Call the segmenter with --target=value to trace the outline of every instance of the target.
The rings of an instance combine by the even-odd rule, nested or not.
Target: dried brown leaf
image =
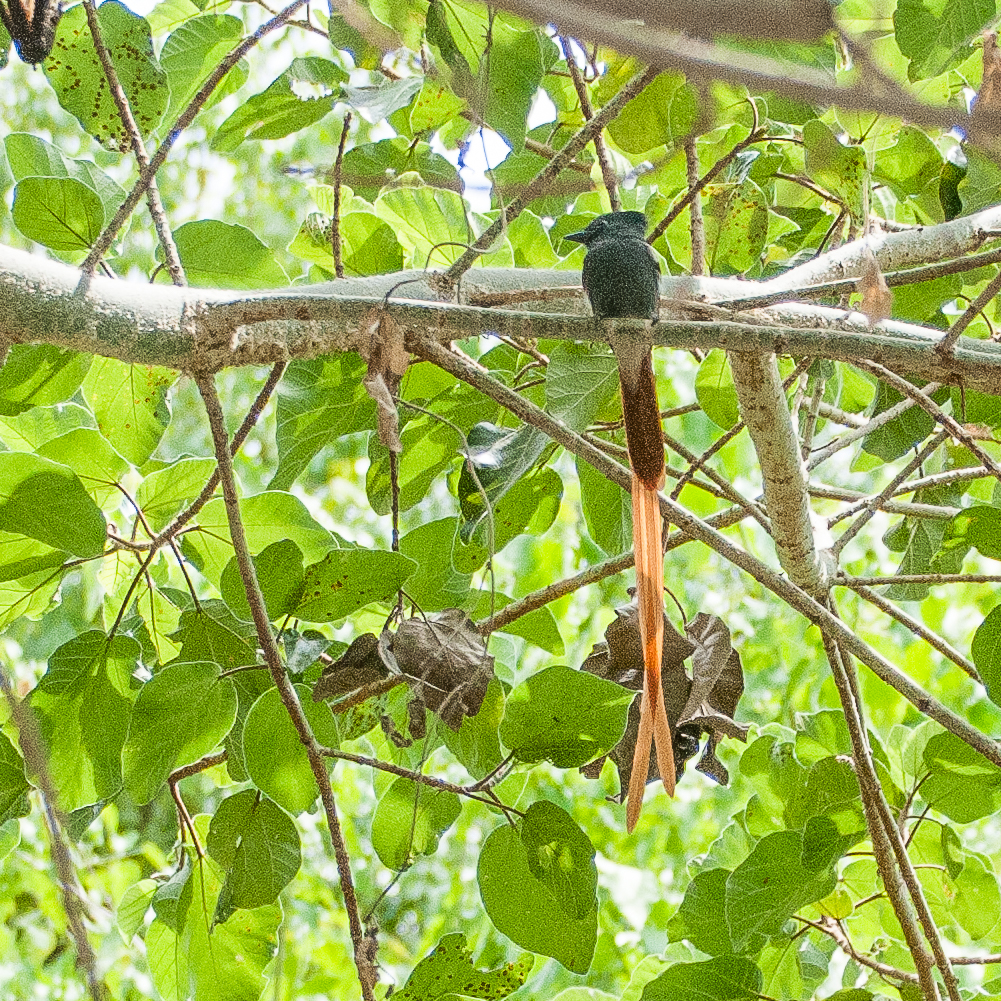
[[[361,319],[361,328],[369,334],[369,344],[360,351],[368,363],[367,373],[363,380],[364,387],[377,405],[377,424],[379,440],[386,448],[398,453],[403,450],[399,435],[399,416],[393,397],[398,392],[401,380],[407,369],[409,357],[404,344],[404,329],[382,310],[372,310]]]
[[[479,710],[494,672],[494,658],[487,653],[485,642],[472,621],[461,609],[450,608],[436,616],[416,617],[402,622],[394,637],[392,650],[400,670],[407,678],[415,694],[453,730],[458,731],[465,716],[474,716]]]
[[[893,295],[887,284],[874,255],[871,250],[864,257],[862,273],[856,281],[856,290],[861,293],[862,299],[858,306],[859,311],[866,315],[872,326],[892,316]]]
[[[687,638],[676,631],[665,616],[665,634],[661,676],[668,719],[671,725],[677,780],[682,776],[687,761],[699,752],[701,734],[710,735],[697,768],[722,784],[728,784],[728,773],[715,754],[715,747],[724,735],[745,741],[748,728],[732,719],[743,690],[743,672],[738,653],[732,648],[729,630],[718,617],[700,613],[686,627]],[[606,630],[605,642],[596,644],[581,669],[638,691],[643,687],[643,660],[636,604],[616,610],[616,617]],[[629,785],[640,720],[640,700],[633,700],[623,740],[608,754],[619,770],[620,792],[615,801],[621,802]],[[597,778],[606,759],[602,758],[580,768],[585,777]],[[651,753],[647,782],[660,778],[656,760]],[[684,661],[692,656],[694,682],[685,669]]]

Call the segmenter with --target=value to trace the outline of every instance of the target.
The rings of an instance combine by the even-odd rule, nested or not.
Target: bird
[[[626,831],[632,832],[640,813],[652,745],[662,781],[669,796],[674,795],[675,769],[670,725],[667,717],[661,683],[664,613],[662,526],[658,495],[665,478],[663,438],[652,365],[652,338],[632,330],[614,332],[611,343],[618,366],[628,453],[632,474],[632,504],[637,599],[644,668],[639,729],[627,797]],[[582,284],[596,319],[638,318],[656,322],[659,317],[660,265],[645,237],[646,218],[641,211],[619,211],[595,217],[584,230],[563,237],[567,240],[583,244],[587,250],[582,269]]]

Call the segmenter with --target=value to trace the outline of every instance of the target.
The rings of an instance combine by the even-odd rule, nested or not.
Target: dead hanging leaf
[[[856,289],[862,297],[857,309],[867,316],[871,326],[890,318],[892,314],[893,294],[887,285],[874,254],[871,250],[865,254],[862,273],[856,281]]]
[[[730,633],[719,618],[701,613],[686,627],[687,638],[679,633],[666,618],[661,673],[666,712],[672,729],[672,744],[676,766],[676,782],[681,780],[687,761],[698,753],[703,732],[710,734],[697,768],[721,784],[728,784],[728,773],[714,753],[722,735],[745,740],[748,728],[732,719],[743,690],[743,675],[739,656],[730,644]],[[640,692],[643,684],[643,659],[636,603],[616,610],[616,618],[605,631],[605,642],[596,644],[581,669]],[[618,768],[621,789],[614,801],[621,802],[628,788],[639,725],[639,698],[631,705],[626,730],[622,740],[608,755]],[[605,759],[601,758],[580,769],[589,778],[598,778]],[[647,782],[660,778],[655,759],[651,753]],[[683,661],[692,656],[694,680],[686,672]]]
[[[453,730],[459,731],[464,717],[478,714],[494,671],[494,659],[486,651],[485,641],[470,618],[460,609],[446,609],[436,616],[414,617],[401,623],[394,638],[393,651],[398,665],[410,684],[415,698],[419,700]]]
[[[412,695],[408,709],[410,735],[419,739],[424,736],[425,707],[436,714],[452,729],[458,732],[464,717],[478,714],[494,671],[494,658],[487,654],[485,641],[470,618],[461,609],[446,609],[436,616],[415,617],[402,622],[394,634],[385,629],[380,637],[367,633],[355,639],[339,660],[325,668],[313,689],[313,700],[334,699],[333,712],[341,712],[404,682],[410,686]]]
[[[739,655],[732,646],[730,630],[718,616],[700,613],[686,625],[686,633],[695,646],[692,657],[693,669],[693,683],[688,702],[681,716],[681,724],[694,724],[709,735],[703,757],[695,767],[723,785],[728,784],[728,772],[715,755],[715,748],[722,736],[746,741],[748,726],[735,722],[733,717],[744,688],[743,670]]]
[[[340,658],[332,664],[325,666],[313,689],[313,701],[328,699],[339,700],[359,690],[364,690],[385,680],[391,675],[389,670],[379,653],[379,638],[368,632],[356,638]]]
[[[1001,135],[1001,51],[998,46],[998,34],[989,30],[982,35],[983,47],[982,53],[983,67],[982,83],[972,109],[971,137],[974,141],[996,147],[998,139]]]
[[[388,449],[397,453],[402,452],[402,444],[399,437],[399,415],[393,398],[398,392],[401,380],[407,369],[409,357],[404,344],[404,330],[385,311],[373,310],[362,318],[361,327],[370,337],[368,348],[361,351],[368,364],[367,373],[363,380],[364,387],[377,405],[377,425],[379,440]]]

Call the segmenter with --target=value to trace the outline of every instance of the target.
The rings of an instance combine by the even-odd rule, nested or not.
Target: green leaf
[[[294,821],[272,801],[249,788],[223,800],[212,818],[206,844],[207,851],[226,871],[226,880],[219,899],[233,908],[256,908],[276,901],[282,889],[294,878],[301,865],[300,840]]]
[[[765,195],[754,181],[746,180],[739,184],[720,184],[708,186],[710,197],[704,212],[706,236],[707,258],[713,274],[745,274],[758,264],[768,236],[769,214]]]
[[[526,424],[515,430],[482,422],[471,428],[467,435],[469,453],[459,478],[458,493],[463,520],[459,538],[467,544],[482,521],[485,521],[486,500],[494,504],[521,481],[527,472],[536,462],[549,443],[549,439],[537,429]],[[470,465],[475,469],[475,479],[470,470]]]
[[[574,431],[584,431],[614,396],[618,386],[618,367],[614,356],[607,349],[595,350],[589,346],[560,342],[551,353],[546,373],[546,409]]]
[[[417,569],[407,581],[406,591],[409,597],[426,612],[440,611],[449,607],[460,607],[470,589],[471,574],[457,572],[452,563],[452,547],[457,527],[457,518],[451,517],[422,524],[403,535],[400,540],[400,552],[417,563]]]
[[[518,479],[494,504],[492,510],[493,538],[490,538],[490,519],[484,516],[480,521],[468,544],[463,543],[463,525],[455,539],[452,554],[453,567],[461,573],[471,573],[486,563],[491,554],[490,544],[492,540],[494,553],[499,552],[519,535],[527,531],[533,534],[543,534],[552,525],[558,513],[563,491],[562,479],[551,468],[544,468]]]
[[[276,620],[292,613],[301,599],[305,582],[302,552],[294,542],[283,540],[267,547],[253,558],[253,562],[269,619]],[[220,592],[227,605],[238,617],[251,622],[252,616],[239,566],[235,555],[224,569],[220,579]]]
[[[453,120],[465,107],[466,101],[456,95],[447,87],[435,80],[425,79],[420,92],[413,104],[410,116],[410,125],[413,132],[435,131]]]
[[[632,546],[632,519],[631,496],[619,485],[609,480],[587,463],[578,458],[576,464],[581,496],[581,503],[588,533],[596,544],[610,557],[626,552]]]
[[[619,742],[625,730],[629,707],[637,693],[614,683],[583,672],[556,665],[528,678],[508,695],[505,713],[500,729],[500,738],[519,761],[549,760],[558,767],[567,768],[580,766],[609,751]]]
[[[76,252],[89,250],[104,228],[105,216],[104,206],[96,193],[81,181],[70,177],[28,177],[16,185],[11,213],[13,222],[24,236],[58,252]]]
[[[142,686],[134,707],[122,755],[125,785],[138,804],[147,803],[159,792],[173,769],[194,762],[217,747],[229,731],[236,717],[237,701],[233,683],[227,678],[220,678],[217,664],[203,663],[170,663]]]
[[[660,146],[670,144],[689,133],[694,125],[698,114],[696,91],[686,83],[684,77],[677,73],[661,73],[608,124],[608,134],[625,153],[641,154]]]
[[[97,504],[103,507],[113,498],[117,500],[121,497],[117,482],[128,471],[129,465],[96,429],[81,427],[46,442],[38,447],[37,455],[67,465],[75,472]]]
[[[306,568],[301,600],[292,611],[296,617],[309,622],[334,622],[373,602],[384,601],[395,595],[416,568],[416,562],[401,554],[383,550],[341,549],[329,552],[323,560]]]
[[[111,94],[101,63],[95,58],[92,38],[83,7],[78,5],[67,11],[59,21],[54,48],[45,65],[47,77],[63,107],[77,118],[84,130],[95,137],[106,148],[125,152],[131,149],[131,143]],[[118,77],[142,137],[147,138],[161,121],[169,99],[167,79],[154,56],[150,29],[147,21],[116,0],[107,0],[98,7],[98,20],[103,40],[109,51]]]
[[[247,769],[254,784],[286,811],[294,816],[310,808],[318,795],[317,785],[304,747],[276,688],[272,687],[263,693],[252,706],[245,723],[243,741]],[[307,720],[321,745],[337,747],[339,739],[336,724],[327,704],[313,702],[309,688],[296,684],[295,689]]]
[[[806,151],[806,172],[818,185],[839,197],[849,210],[852,219],[857,222],[864,218],[870,180],[864,149],[859,146],[844,146],[827,125],[815,119],[803,125],[803,139]]]
[[[130,679],[140,656],[140,645],[132,638],[117,634],[110,642],[103,632],[92,630],[63,643],[49,658],[48,668],[28,699],[47,753],[49,771],[58,789],[60,809],[67,811],[112,798],[122,787],[122,752],[136,695]]]
[[[459,457],[459,436],[454,428],[423,414],[404,428],[400,436],[403,449],[396,457],[396,469],[399,511],[408,511],[425,498],[443,472],[453,465]],[[390,472],[389,451],[373,434],[369,444],[370,465],[366,478],[366,489],[374,510],[381,514],[388,514],[392,508],[392,482]]]
[[[934,429],[934,419],[920,407],[912,406],[892,420],[866,435],[862,442],[862,448],[868,453],[889,462],[900,457],[917,444],[925,440]],[[903,398],[901,394],[883,382],[878,382],[876,395],[867,414],[871,417],[876,416],[900,402]]]
[[[342,160],[342,181],[364,199],[374,200],[385,185],[408,173],[417,173],[424,183],[433,187],[459,191],[460,183],[456,167],[439,153],[434,152],[428,143],[422,142],[409,143],[403,136],[371,143],[362,143],[347,151]]]
[[[54,439],[78,429],[95,429],[96,422],[88,409],[81,405],[70,402],[60,405],[28,408],[17,415],[0,415],[0,440],[12,451],[37,451]]]
[[[692,963],[676,963],[658,977],[648,983],[642,992],[642,1001],[675,1001],[680,998],[696,998],[700,1001],[752,1001],[760,996],[762,988],[762,975],[757,966],[748,959],[722,956],[704,962]]]
[[[486,84],[485,103],[483,107],[483,118],[517,153],[523,150],[529,112],[545,71],[556,61],[557,51],[554,43],[542,30],[516,31],[505,17],[494,17],[492,26],[490,47],[481,65]]]
[[[353,432],[375,428],[375,403],[361,384],[367,366],[355,353],[307,361],[296,360],[289,364],[278,390],[276,438],[280,462],[270,484],[271,489],[287,489],[322,448]]]
[[[750,855],[727,877],[725,915],[735,949],[741,950],[754,934],[777,935],[785,922],[798,908],[827,896],[835,888],[837,881],[832,869],[810,870],[803,865],[804,837],[797,831],[779,831],[764,836],[754,847]]]
[[[1001,805],[1001,770],[957,737],[949,733],[940,733],[930,738],[924,748],[923,758],[925,766],[931,773],[921,786],[920,796],[933,808],[958,823],[969,823],[997,812]]]
[[[261,997],[266,985],[265,970],[277,951],[277,931],[282,919],[281,906],[275,903],[233,914],[224,921],[215,924],[212,916],[217,913],[224,884],[224,872],[211,857],[195,860],[181,871],[185,880],[172,923],[158,915],[147,931],[145,938],[148,963],[156,989],[165,1001],[185,1001],[189,998],[207,1001],[254,1001]]]
[[[713,956],[732,954],[734,950],[725,916],[726,884],[731,870],[720,868],[713,868],[696,874],[687,887],[684,898],[679,908],[678,915],[683,925],[683,936],[701,951]]]
[[[313,124],[329,113],[342,94],[342,84],[348,79],[345,71],[334,62],[315,56],[295,58],[287,70],[272,82],[267,89],[245,100],[222,124],[211,139],[210,148],[221,153],[233,152],[243,141],[282,138]]]
[[[975,941],[982,939],[992,931],[1001,917],[1001,893],[997,877],[988,858],[968,853],[963,869],[955,878],[956,894],[946,896],[951,914],[967,934]]]
[[[440,729],[441,737],[448,748],[474,779],[483,779],[503,760],[498,733],[498,729],[504,712],[504,693],[501,684],[496,678],[491,678],[485,696],[478,713],[474,716],[464,716],[458,733],[447,726]]]
[[[416,856],[435,854],[441,837],[457,819],[461,811],[461,805],[458,795],[452,792],[439,791],[402,777],[396,779],[379,800],[372,822],[372,845],[385,867],[399,871],[410,867]]]
[[[433,187],[406,185],[382,191],[375,203],[376,213],[394,230],[405,251],[405,262],[408,267],[439,267],[453,263],[464,251],[465,246],[479,234],[471,233],[462,196],[456,191],[448,191]],[[478,259],[479,266],[511,266],[510,249],[503,244],[500,248]]]
[[[0,415],[17,415],[34,407],[51,405],[69,400],[80,386],[91,365],[92,357],[86,354],[59,348],[53,345],[13,345],[0,372]]]
[[[971,656],[987,690],[988,697],[996,704],[1001,704],[1001,606],[997,606],[989,613],[978,627],[974,635],[971,646]],[[991,542],[991,548],[997,548],[997,539]],[[996,509],[984,509],[991,512]],[[989,521],[994,522],[993,516]]]
[[[908,78],[912,82],[936,76],[966,59],[971,53],[970,41],[997,17],[995,0],[951,0],[947,3],[937,3],[932,0],[899,0],[892,15],[897,45],[904,56],[909,59]]]
[[[5,830],[5,826],[8,822],[29,814],[31,809],[27,794],[32,787],[25,777],[23,762],[20,755],[7,736],[0,731],[0,831]],[[0,861],[5,854],[0,846]]]
[[[20,835],[20,826],[17,819],[10,819],[0,825],[0,863],[3,863],[14,851],[19,845],[21,840]]]
[[[197,498],[217,468],[215,459],[191,457],[180,459],[147,475],[136,491],[135,500],[152,528],[156,531],[163,529],[172,519]]]
[[[170,103],[167,114],[168,121],[175,120],[223,57],[233,49],[243,36],[243,24],[240,19],[229,15],[208,14],[185,21],[177,26],[165,41],[160,53],[160,62],[167,76],[170,90]],[[246,62],[241,60],[223,79],[207,103],[211,106],[243,84],[249,74]]]
[[[266,491],[240,500],[241,515],[250,552],[260,552],[273,543],[287,539],[299,546],[308,564],[318,560],[338,544],[331,534],[315,520],[301,500],[283,491]],[[232,557],[233,551],[224,501],[220,498],[206,504],[197,517],[199,530],[186,533],[183,538],[184,553],[213,583],[218,581],[225,566]]]
[[[119,903],[116,912],[116,924],[123,941],[127,946],[131,945],[133,938],[143,925],[145,917],[158,886],[156,881],[146,878],[131,886],[126,890]]]
[[[0,531],[36,540],[58,552],[86,559],[100,555],[104,551],[106,528],[104,517],[73,471],[62,465],[29,453],[0,452]]]
[[[475,965],[463,934],[455,933],[443,937],[431,953],[417,964],[402,991],[395,992],[396,1001],[434,1001],[457,995],[481,999],[500,999],[506,997],[523,985],[534,963],[534,957],[524,954],[515,961],[493,970],[478,970]]]
[[[65,158],[57,147],[37,136],[24,133],[12,133],[5,138],[4,143],[9,165],[15,180],[20,181],[28,177],[68,177],[76,179],[95,192],[103,204],[106,218],[110,219],[125,198],[125,191],[91,160]]]
[[[344,100],[370,123],[375,124],[387,119],[396,112],[407,107],[421,88],[422,76],[417,75],[409,77],[403,77],[395,80],[378,76],[375,83],[344,87]]]
[[[372,212],[353,211],[342,214],[340,226],[342,264],[347,275],[370,275],[396,271],[403,269],[403,249],[391,227]],[[290,253],[319,265],[333,274],[335,268],[332,246],[332,229],[330,216],[320,213],[310,213],[303,222],[297,235],[289,246]]]
[[[249,229],[241,225],[228,224],[214,220],[206,219],[185,223],[173,232],[181,262],[191,285],[211,288],[258,289],[288,286],[288,278],[268,247]],[[158,248],[157,260],[163,260],[162,248]]]
[[[522,948],[550,956],[575,973],[585,973],[590,966],[596,942],[597,923],[596,874],[593,859],[594,851],[586,835],[563,810],[550,803],[534,802],[515,829],[506,825],[496,829],[487,837],[480,854],[477,875],[483,905],[495,927]]]
[[[700,365],[695,382],[696,397],[707,417],[723,430],[730,430],[740,419],[738,402],[728,359],[725,352],[719,349],[711,349]]]
[[[82,387],[103,435],[121,455],[137,466],[143,465],[153,453],[170,421],[168,391],[177,379],[177,373],[169,369],[142,365],[129,365],[112,358],[95,358]]]

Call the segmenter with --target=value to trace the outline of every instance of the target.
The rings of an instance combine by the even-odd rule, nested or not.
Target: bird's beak
[[[567,240],[572,242],[583,243],[585,242],[584,237],[584,231],[582,231],[572,234],[568,234],[563,237],[564,240]]]

